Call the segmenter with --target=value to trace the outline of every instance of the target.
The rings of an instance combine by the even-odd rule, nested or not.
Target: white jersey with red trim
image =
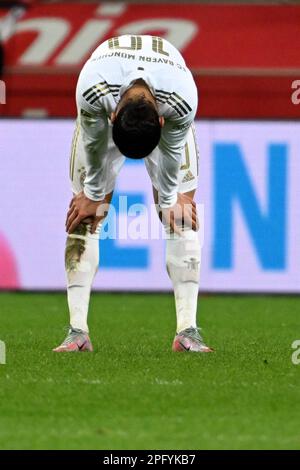
[[[79,123],[87,158],[86,176],[84,186],[85,195],[93,200],[100,200],[104,198],[107,159],[108,124],[111,113],[115,111],[120,99],[126,90],[138,79],[143,79],[155,97],[157,102],[159,115],[164,117],[165,121],[159,144],[160,154],[158,164],[158,182],[159,202],[162,207],[168,207],[174,205],[177,199],[178,179],[182,150],[185,146],[187,134],[196,114],[198,100],[196,87],[192,75],[179,51],[167,41],[161,38],[146,35],[142,36],[125,35],[107,40],[96,49],[81,71],[77,84],[76,97]]]

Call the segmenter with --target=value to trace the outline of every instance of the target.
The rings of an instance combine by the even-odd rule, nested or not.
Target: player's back
[[[184,66],[185,66],[185,62],[180,52],[168,41],[160,37],[145,35],[141,35],[137,36],[133,35],[122,35],[122,36],[111,38],[99,45],[91,55],[90,60],[99,59],[108,53],[110,57],[115,57],[121,59],[138,62],[157,63],[166,63],[166,61],[158,60],[159,58],[177,62]],[[116,54],[112,54],[115,52],[119,52]]]
[[[194,103],[197,93],[193,78],[180,52],[169,42],[159,37],[146,35],[137,36],[133,35],[125,35],[109,39],[100,45],[94,52],[83,68],[82,73],[87,77],[87,81],[86,85],[90,86],[102,80],[110,87],[116,100],[128,87],[132,81],[140,77],[145,80],[154,93],[163,104],[164,97],[171,93],[175,93],[188,102]],[[111,100],[105,100],[108,105]]]

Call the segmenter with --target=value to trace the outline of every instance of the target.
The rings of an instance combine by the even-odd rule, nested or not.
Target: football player
[[[126,157],[134,159],[143,158],[153,186],[154,199],[166,233],[166,258],[167,270],[174,289],[177,321],[177,327],[173,347],[173,351],[208,352],[212,351],[203,341],[197,325],[197,306],[201,255],[196,208],[193,198],[197,186],[198,166],[198,153],[193,125],[198,102],[197,91],[192,75],[179,51],[167,41],[159,37],[127,35],[108,39],[96,49],[81,71],[76,90],[78,117],[72,145],[70,172],[74,196],[70,204],[66,222],[67,236],[65,261],[67,277],[68,302],[70,314],[70,329],[67,338],[53,351],[60,352],[92,350],[87,320],[91,287],[99,262],[99,235],[102,223],[112,197],[116,179]]]

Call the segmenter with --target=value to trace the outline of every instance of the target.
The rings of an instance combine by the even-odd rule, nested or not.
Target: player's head
[[[159,142],[161,134],[161,120],[154,104],[143,96],[138,96],[127,100],[120,108],[114,117],[112,134],[114,142],[122,154],[129,158],[138,159],[147,157],[152,152]]]

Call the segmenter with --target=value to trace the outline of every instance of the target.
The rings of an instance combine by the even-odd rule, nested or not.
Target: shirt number
[[[114,49],[133,50],[137,51],[142,49],[142,36],[130,36],[130,46],[120,46],[119,37],[115,37],[108,40],[108,43],[109,49]],[[164,51],[163,46],[163,39],[159,37],[153,36],[152,37],[152,51],[163,55],[169,56],[168,52]]]

